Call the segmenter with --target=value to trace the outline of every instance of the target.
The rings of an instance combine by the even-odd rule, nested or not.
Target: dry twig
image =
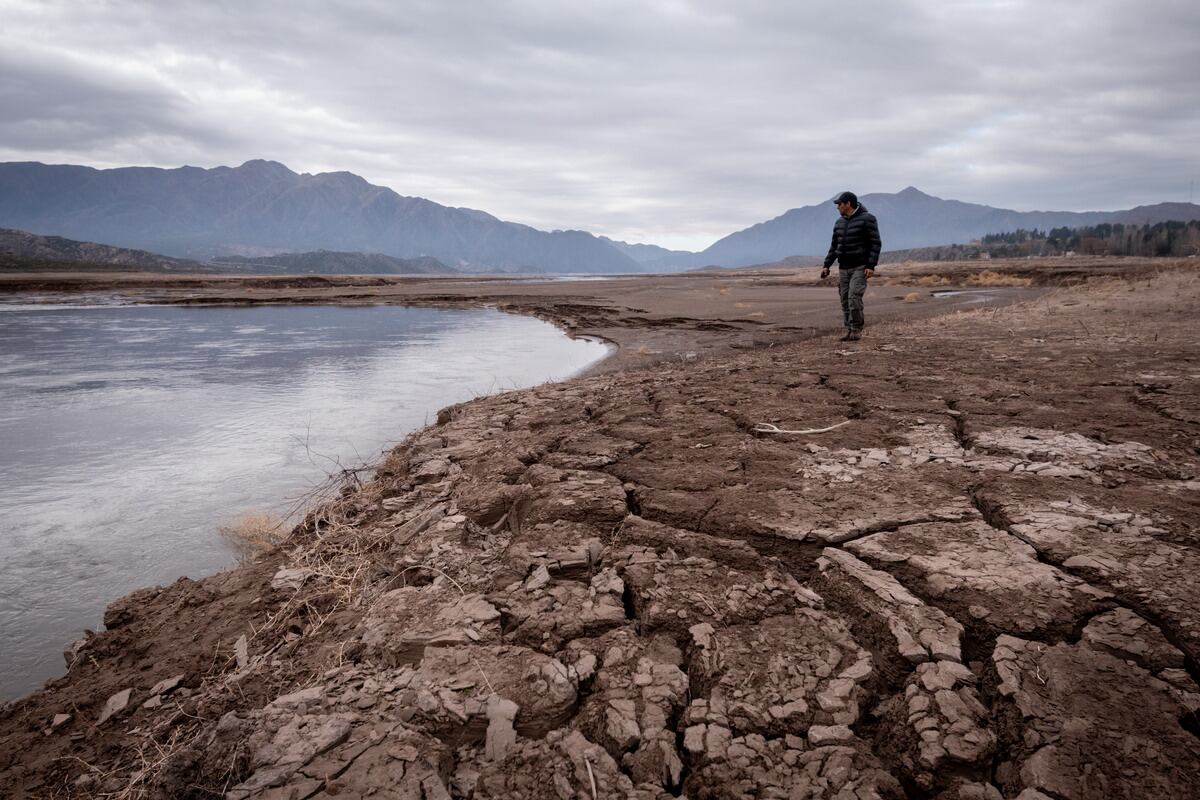
[[[591,787],[591,794],[592,800],[597,800],[598,797],[596,784],[589,758],[585,754],[584,759],[588,774]]]

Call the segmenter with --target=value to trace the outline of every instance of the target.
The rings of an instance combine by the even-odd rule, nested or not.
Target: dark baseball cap
[[[834,204],[839,204],[843,202],[848,202],[854,206],[858,206],[858,197],[853,193],[848,191],[844,191],[836,197],[833,201]]]

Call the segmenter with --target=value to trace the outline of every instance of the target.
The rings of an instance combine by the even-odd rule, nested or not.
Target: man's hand
[[[830,269],[824,266],[820,274],[820,279],[824,279],[828,277],[830,273]]]
[[[870,268],[866,268],[864,272],[864,277],[869,280],[874,274],[874,269]]]

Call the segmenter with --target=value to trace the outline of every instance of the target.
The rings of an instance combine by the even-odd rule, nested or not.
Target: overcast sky
[[[299,172],[347,170],[406,195],[474,208],[543,229],[578,228],[628,241],[699,250],[726,234],[840,192],[896,192],[911,184],[936,196],[1024,210],[1110,210],[1166,200],[1188,200],[1200,175],[1200,4],[1192,0],[905,0],[810,3],[803,0],[569,0],[432,0],[129,2],[122,0],[0,0],[0,159],[113,166],[236,165],[254,157],[280,161]]]

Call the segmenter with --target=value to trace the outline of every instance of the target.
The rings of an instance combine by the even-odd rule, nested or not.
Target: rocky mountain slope
[[[198,269],[201,265],[192,261],[172,258],[155,253],[63,238],[56,236],[41,236],[20,230],[0,229],[0,267],[28,268],[31,263],[84,263],[153,271],[166,270],[182,271]]]
[[[480,270],[577,273],[641,272],[638,262],[585,231],[543,231],[498,219],[481,211],[446,207],[419,197],[405,197],[347,172],[298,175],[280,163],[256,160],[237,167],[158,169],[137,167],[103,170],[88,167],[21,162],[0,164],[0,225],[36,232],[144,249],[179,257],[205,260],[215,255],[265,256],[280,251],[336,250],[377,252],[400,258],[433,257],[453,267],[467,266]]]

